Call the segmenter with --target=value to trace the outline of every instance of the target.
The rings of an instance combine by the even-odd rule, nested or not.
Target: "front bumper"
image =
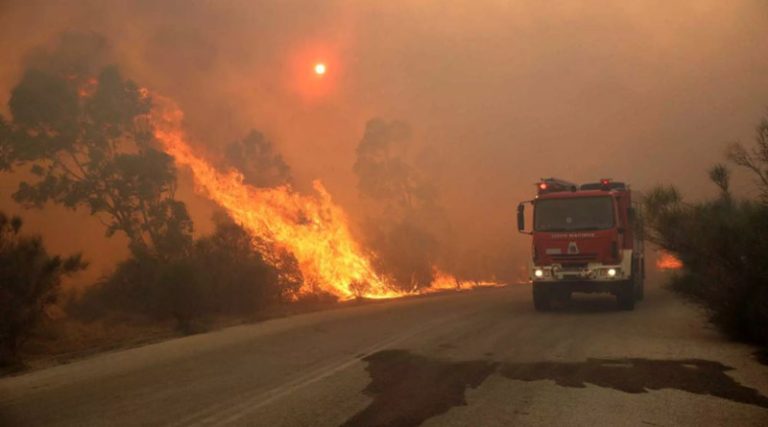
[[[609,283],[625,281],[631,278],[632,272],[632,266],[631,262],[633,254],[631,250],[624,250],[622,255],[621,262],[617,264],[590,263],[583,267],[564,267],[560,264],[540,265],[534,265],[532,260],[529,265],[530,281],[540,283],[577,282],[592,282]]]
[[[533,281],[534,288],[541,289],[556,294],[560,293],[564,294],[576,292],[583,293],[605,293],[618,294],[625,287],[627,282],[622,280],[616,280],[612,281],[552,281],[548,282],[542,281]]]
[[[531,266],[531,280],[537,282],[562,282],[566,281],[579,282],[589,281],[592,282],[615,282],[625,280],[629,276],[629,272],[625,271],[621,265],[614,265],[592,264],[582,268],[565,268],[557,264],[545,266]]]

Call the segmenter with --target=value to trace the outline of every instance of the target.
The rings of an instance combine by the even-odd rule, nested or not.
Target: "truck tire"
[[[644,298],[644,278],[640,275],[638,275],[636,286],[636,300],[641,302]]]
[[[634,281],[631,279],[620,284],[619,289],[616,296],[618,306],[621,310],[625,310],[629,311],[634,310],[636,300],[635,296]]]
[[[533,283],[533,296],[534,308],[538,311],[549,311],[551,308],[551,294],[547,288],[539,284]]]
[[[645,270],[644,258],[641,258],[640,265],[639,273],[640,275],[640,296],[639,300],[643,300],[644,298],[644,286],[646,277]]]
[[[644,275],[642,266],[642,261],[638,260],[634,260],[632,264],[631,280],[634,286],[635,300],[639,302],[643,300],[644,296]]]

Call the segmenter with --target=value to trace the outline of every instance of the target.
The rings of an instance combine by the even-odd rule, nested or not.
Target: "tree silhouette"
[[[424,204],[432,202],[435,196],[433,188],[419,176],[416,169],[412,167],[407,157],[411,134],[409,126],[401,121],[388,121],[377,118],[367,121],[365,132],[356,150],[357,158],[353,168],[358,177],[358,188],[362,196],[392,205],[392,208],[410,209],[417,208],[419,204]]]
[[[358,178],[358,193],[376,206],[377,215],[366,223],[366,229],[369,242],[376,252],[376,267],[390,276],[401,289],[408,291],[427,286],[432,282],[436,265],[441,254],[440,239],[436,236],[445,235],[446,222],[437,200],[437,194],[433,186],[410,161],[411,130],[407,124],[398,120],[391,121],[375,118],[367,122],[365,132],[356,150],[357,158],[353,168]]]
[[[104,57],[102,44],[97,36],[65,36],[57,50],[47,53],[38,53],[13,91],[9,103],[11,118],[10,122],[0,121],[0,167],[10,168],[28,166],[33,178],[20,184],[13,198],[27,207],[41,207],[48,201],[74,209],[84,207],[103,222],[109,237],[120,230],[129,238],[132,251],[165,255],[187,246],[191,241],[192,223],[183,203],[175,200],[176,172],[172,158],[154,147],[153,133],[145,118],[151,107],[151,99],[131,81],[123,78],[115,66],[98,66],[93,63]],[[95,75],[83,74],[97,70]]]
[[[292,181],[290,169],[280,153],[276,151],[273,144],[260,132],[253,130],[244,139],[233,142],[226,147],[225,155],[228,165],[237,169],[243,174],[245,183],[258,187],[274,187],[279,185],[288,184]]]
[[[732,143],[727,150],[727,158],[737,165],[747,169],[752,172],[757,179],[757,185],[761,192],[764,201],[768,201],[768,118],[763,118],[756,128],[755,133],[755,144],[751,149],[747,149],[739,142]]]
[[[730,171],[724,164],[718,163],[711,167],[708,172],[710,180],[717,185],[721,192],[722,196],[726,198],[730,197]]]

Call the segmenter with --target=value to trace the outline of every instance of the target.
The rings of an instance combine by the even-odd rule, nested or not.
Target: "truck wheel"
[[[640,300],[644,300],[644,286],[646,278],[644,260],[643,258],[640,263],[640,271],[639,269],[640,277],[640,286],[639,284],[640,292]]]
[[[637,261],[633,261],[631,282],[633,283],[635,298],[636,301],[642,301],[644,297],[644,279],[641,263],[638,259]]]
[[[635,297],[634,282],[632,280],[621,283],[619,290],[617,294],[617,302],[620,309],[629,311],[634,310],[636,298]]]
[[[549,311],[551,308],[551,296],[549,290],[541,285],[534,283],[533,286],[533,298],[534,306],[537,311]]]

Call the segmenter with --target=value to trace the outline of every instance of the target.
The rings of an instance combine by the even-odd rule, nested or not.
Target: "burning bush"
[[[709,309],[712,321],[731,337],[757,343],[768,348],[768,265],[764,261],[768,248],[768,205],[765,200],[738,200],[730,192],[729,180],[730,172],[724,165],[717,165],[710,170],[710,179],[720,188],[720,197],[700,203],[684,203],[680,194],[674,187],[658,187],[649,193],[644,201],[650,239],[682,261],[683,268],[671,281],[672,289],[699,302]],[[768,181],[764,179],[768,170],[768,120],[759,125],[756,148],[750,152],[738,145],[731,148],[729,156],[737,165],[744,166],[757,174],[763,194],[768,194]]]
[[[56,301],[62,278],[85,268],[86,264],[81,259],[79,254],[65,258],[48,255],[40,236],[25,236],[20,233],[22,222],[19,217],[9,217],[0,211],[0,314],[0,366],[18,363],[18,351],[20,346],[43,315],[45,308]]]

